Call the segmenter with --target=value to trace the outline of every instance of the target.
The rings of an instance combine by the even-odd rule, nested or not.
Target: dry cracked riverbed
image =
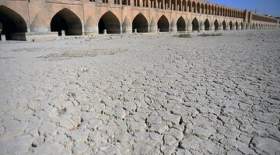
[[[177,155],[200,154],[225,154],[229,155],[248,154],[280,154],[280,31],[268,31],[254,31],[231,33],[227,33],[222,36],[208,37],[179,38],[169,35],[139,35],[98,37],[91,39],[73,39],[44,42],[12,42],[0,43],[0,154],[46,154],[55,155],[59,154],[136,155],[168,154]]]

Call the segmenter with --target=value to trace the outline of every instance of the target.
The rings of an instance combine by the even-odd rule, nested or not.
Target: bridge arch
[[[98,24],[98,28],[99,34],[103,34],[105,30],[106,30],[108,34],[116,34],[120,33],[120,22],[116,15],[114,15],[111,11],[107,11],[107,12],[103,14],[99,20]]]
[[[27,32],[27,25],[23,17],[19,14],[13,10],[5,6],[1,5],[0,8],[0,23],[2,28],[2,32],[0,32],[1,33],[5,35],[7,40],[26,40],[25,32]]]
[[[226,30],[227,29],[227,25],[225,21],[223,21],[222,24],[223,30]]]
[[[218,15],[219,11],[219,7],[216,5],[215,6],[215,15]]]
[[[211,5],[211,15],[214,15],[214,5]]]
[[[182,11],[186,12],[187,10],[187,4],[186,0],[183,0],[182,3]],[[167,1],[166,0],[166,2],[167,2]]]
[[[179,17],[176,24],[177,26],[177,31],[186,31],[186,23],[183,17],[181,17],[183,16]]]
[[[244,29],[245,28],[246,29],[250,29],[250,27],[249,23],[245,23]]]
[[[139,15],[136,15],[134,19],[133,18],[132,27],[133,32],[135,32],[135,28],[137,31],[137,32],[144,33],[148,32],[148,22],[145,16],[141,13],[137,14]]]
[[[177,5],[178,5],[177,9],[180,11],[182,11],[182,1],[181,0],[177,0]],[[164,2],[163,1],[163,3],[164,3]],[[164,6],[163,5],[163,7],[164,7]]]
[[[214,27],[215,31],[219,30],[219,24],[218,20],[215,20],[214,23]]]
[[[193,1],[192,4],[192,12],[196,13],[197,11],[197,7],[195,1]]]
[[[58,35],[62,35],[62,30],[66,31],[65,32],[65,35],[82,35],[82,24],[80,19],[75,13],[70,10],[66,8],[64,8],[58,12],[52,17],[50,25],[52,33],[53,32],[58,32]]]
[[[229,23],[229,26],[230,30],[233,30],[233,24],[231,20]]]
[[[240,29],[239,28],[239,25],[237,21],[235,23],[236,30]]]
[[[204,4],[202,2],[201,7],[201,13],[204,14],[205,13]]]
[[[192,12],[192,4],[190,0],[188,0],[187,4],[188,8],[188,12]]]
[[[223,6],[222,11],[222,16],[225,16],[225,8]]]
[[[241,27],[241,30],[244,30],[244,23],[242,22],[240,23]]]
[[[211,5],[210,3],[207,7],[209,8],[207,8],[208,12],[207,14],[209,14],[210,16],[211,12]]]
[[[197,5],[196,9],[197,7],[197,13],[200,13],[200,3],[198,1]]]
[[[207,14],[208,14],[208,5],[206,4],[204,4],[204,13]]]
[[[199,31],[199,20],[198,22],[197,18],[194,18],[192,21],[192,31]]]
[[[208,31],[210,30],[210,23],[208,19],[206,19],[204,23],[205,30]]]
[[[159,18],[159,19],[157,23],[158,28],[160,32],[169,32],[169,22],[167,18],[163,15]]]

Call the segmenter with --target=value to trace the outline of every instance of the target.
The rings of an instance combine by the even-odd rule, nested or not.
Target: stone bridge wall
[[[108,33],[132,33],[134,29],[145,30],[144,25],[147,27],[147,32],[153,32],[160,31],[160,29],[175,32],[179,29],[182,31],[226,30],[256,29],[265,28],[271,28],[276,27],[279,23],[271,22],[271,18],[267,17],[257,18],[251,18],[256,16],[245,10],[239,10],[217,5],[202,1],[178,0],[0,0],[0,20],[3,26],[10,27],[3,31],[2,34],[11,34],[10,38],[17,33],[22,33],[23,28],[29,34],[47,34],[54,32],[63,35],[60,31],[66,29],[66,35],[96,34],[103,33],[107,30]],[[15,28],[11,29],[13,24]],[[179,27],[178,24],[180,18]]]

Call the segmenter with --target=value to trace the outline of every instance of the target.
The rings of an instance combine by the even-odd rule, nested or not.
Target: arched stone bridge
[[[201,31],[257,29],[277,28],[280,22],[271,17],[259,15],[243,10],[234,9],[206,2],[194,0],[100,0],[26,0],[0,0],[0,28],[2,35],[6,35],[6,39],[25,40],[27,36],[51,34],[60,35],[65,31],[65,35],[101,34],[105,33],[131,33],[137,31],[138,33],[153,32]]]

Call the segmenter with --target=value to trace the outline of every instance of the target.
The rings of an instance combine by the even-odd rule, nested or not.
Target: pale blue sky
[[[273,15],[274,16],[280,16],[280,0],[208,0],[211,2],[219,4],[223,4],[223,5],[235,8],[245,9],[253,11],[257,10],[257,13]]]

